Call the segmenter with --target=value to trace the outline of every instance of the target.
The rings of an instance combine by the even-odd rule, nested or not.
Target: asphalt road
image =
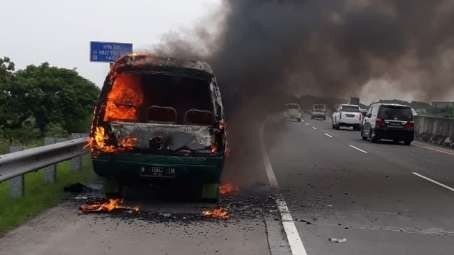
[[[323,121],[306,119],[303,123],[287,122],[278,136],[268,143],[268,153],[278,182],[308,254],[454,254],[454,192],[447,187],[442,187],[423,178],[428,177],[433,180],[454,188],[454,152],[423,144],[415,143],[410,146],[398,145],[386,142],[375,144],[361,140],[359,132],[348,130],[333,130],[329,120]],[[337,243],[330,241],[330,238],[336,238],[346,242]]]
[[[130,195],[125,198],[128,205],[141,207],[141,213],[137,215],[126,212],[118,214],[83,215],[78,212],[80,201],[72,199],[47,211],[35,219],[0,238],[0,254],[34,254],[38,255],[107,254],[261,254],[290,255],[290,246],[286,239],[287,230],[283,227],[279,212],[275,205],[275,198],[283,198],[294,221],[285,219],[285,224],[295,225],[298,238],[293,235],[290,239],[302,242],[308,254],[454,254],[454,188],[454,152],[425,144],[415,143],[409,146],[386,143],[373,144],[360,139],[359,132],[348,130],[332,130],[329,121],[306,120],[302,123],[282,121],[278,124],[266,125],[264,134],[265,156],[260,149],[259,132],[255,141],[243,134],[232,138],[233,142],[243,146],[233,151],[223,179],[240,185],[240,192],[232,197],[225,198],[217,205],[175,201]],[[232,217],[228,220],[208,220],[200,217],[201,209],[220,206],[230,209]],[[269,184],[265,157],[270,159],[268,169],[274,172],[279,188],[279,194],[273,194]],[[340,243],[333,242],[332,238],[336,238]]]

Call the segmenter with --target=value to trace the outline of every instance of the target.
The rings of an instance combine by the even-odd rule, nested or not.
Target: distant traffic
[[[353,103],[347,104],[339,104],[331,115],[331,120],[332,128],[338,130],[346,128],[353,129],[353,131],[360,131],[360,136],[363,140],[367,140],[375,143],[381,140],[389,140],[397,144],[402,142],[407,145],[410,145],[414,139],[415,131],[414,117],[417,112],[408,105],[389,103],[373,103],[368,107]],[[326,120],[329,115],[328,110],[329,108],[326,104],[312,104],[312,109],[306,111],[312,120]],[[289,119],[298,121],[302,121],[304,111],[298,103],[289,103],[284,106],[286,107],[285,116]]]

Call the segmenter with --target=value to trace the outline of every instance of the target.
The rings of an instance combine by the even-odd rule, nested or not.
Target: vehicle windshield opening
[[[214,121],[213,110],[209,81],[185,77],[164,75],[165,74],[152,74],[122,73],[117,76],[106,98],[106,112],[104,116],[104,121],[119,121],[149,123],[162,123],[187,125],[212,125]]]

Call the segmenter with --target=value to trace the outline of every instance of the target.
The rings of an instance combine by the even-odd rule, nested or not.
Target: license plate
[[[148,166],[141,168],[141,176],[145,177],[160,178],[174,178],[176,175],[176,168],[172,167],[149,166]]]
[[[355,116],[356,115],[350,114],[346,114],[346,117],[350,117],[351,118]]]
[[[395,123],[391,122],[387,125],[394,127],[402,127],[402,124],[400,123]]]

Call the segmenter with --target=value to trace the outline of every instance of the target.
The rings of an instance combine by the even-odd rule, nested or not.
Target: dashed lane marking
[[[290,248],[292,255],[307,255],[307,253],[301,238],[297,229],[295,223],[289,210],[287,204],[281,194],[279,193],[276,199],[276,203],[280,214],[282,223]],[[263,141],[264,133],[264,129],[263,124],[260,130],[259,136],[260,141],[262,156],[267,176],[270,184],[274,189],[278,190],[279,186],[273,169],[268,155],[265,148],[264,139]]]
[[[432,179],[416,172],[413,172],[413,175],[417,176],[425,180],[437,185],[454,192],[454,188],[453,188],[449,186]]]
[[[361,152],[365,154],[369,153],[368,152],[355,146],[351,145],[348,146],[350,147]]]

